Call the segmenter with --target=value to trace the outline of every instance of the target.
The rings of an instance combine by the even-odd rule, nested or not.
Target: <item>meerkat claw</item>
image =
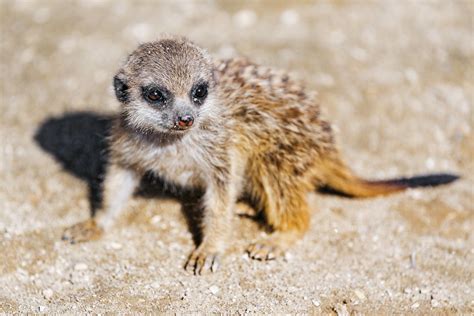
[[[211,254],[201,251],[203,250],[196,249],[190,256],[185,266],[186,271],[192,272],[196,275],[203,275],[210,271],[211,272],[216,272],[220,265],[220,255],[217,253]]]
[[[261,261],[275,260],[277,256],[278,249],[274,246],[271,245],[267,245],[263,243],[255,243],[251,245],[250,245],[246,252],[248,253],[250,258]]]

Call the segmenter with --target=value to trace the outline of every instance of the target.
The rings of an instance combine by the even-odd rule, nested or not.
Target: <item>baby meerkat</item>
[[[206,51],[184,38],[164,37],[157,41],[140,45],[128,58],[113,80],[116,96],[123,108],[116,119],[110,135],[110,159],[103,186],[103,202],[101,208],[92,219],[72,226],[64,232],[64,239],[74,242],[96,239],[114,223],[145,173],[151,171],[170,183],[204,190],[203,203],[202,241],[188,258],[186,268],[197,274],[217,270],[220,256],[224,253],[236,201],[244,194],[256,201],[273,233],[267,238],[252,243],[247,250],[251,258],[270,261],[280,255],[305,233],[311,220],[306,195],[320,186],[326,186],[349,196],[367,197],[400,191],[409,187],[445,184],[457,179],[456,175],[443,174],[385,181],[370,181],[361,179],[352,173],[342,161],[335,142],[331,125],[322,117],[316,97],[284,73],[254,64],[243,58],[213,61]]]

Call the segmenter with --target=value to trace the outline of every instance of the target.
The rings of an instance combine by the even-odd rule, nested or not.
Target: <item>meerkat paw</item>
[[[283,255],[284,251],[277,245],[268,240],[262,240],[252,244],[247,248],[247,252],[250,258],[262,261],[273,260],[282,255]]]
[[[104,231],[95,223],[97,222],[93,219],[88,219],[88,220],[78,223],[70,227],[66,228],[62,236],[62,240],[70,242],[72,244],[89,241],[96,240],[100,238]]]
[[[247,252],[252,259],[258,260],[262,261],[273,260],[284,255],[287,250],[299,239],[302,237],[302,233],[297,231],[291,231],[283,232],[279,231],[271,234],[268,238],[262,239],[252,244],[247,248]]]
[[[220,263],[221,253],[217,251],[213,251],[204,245],[201,245],[193,251],[189,257],[185,266],[185,270],[192,272],[196,275],[202,275],[208,272],[215,272],[219,269]]]

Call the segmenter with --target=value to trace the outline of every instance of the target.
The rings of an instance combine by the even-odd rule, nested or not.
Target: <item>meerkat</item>
[[[367,197],[397,192],[410,187],[438,185],[454,181],[458,176],[442,174],[394,180],[372,181],[359,178],[344,163],[336,145],[332,126],[321,114],[317,97],[285,73],[255,64],[244,58],[213,60],[206,51],[185,38],[166,36],[156,41],[140,45],[128,58],[113,80],[115,94],[122,107],[112,127],[110,139],[110,160],[103,185],[103,204],[93,218],[66,229],[63,238],[73,243],[96,239],[113,225],[136,188],[143,174],[151,171],[170,183],[203,190],[202,241],[189,256],[185,268],[197,274],[216,271],[226,248],[235,204],[238,198],[245,194],[255,200],[267,223],[273,231],[268,238],[252,242],[247,250],[251,258],[261,260],[275,259],[291,247],[308,229],[310,218],[307,195],[318,187],[326,186],[350,196]]]

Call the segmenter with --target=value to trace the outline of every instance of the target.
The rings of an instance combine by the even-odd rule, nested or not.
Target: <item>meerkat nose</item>
[[[189,127],[193,125],[194,120],[193,116],[189,115],[190,114],[186,114],[182,116],[178,116],[178,125],[181,127]]]

